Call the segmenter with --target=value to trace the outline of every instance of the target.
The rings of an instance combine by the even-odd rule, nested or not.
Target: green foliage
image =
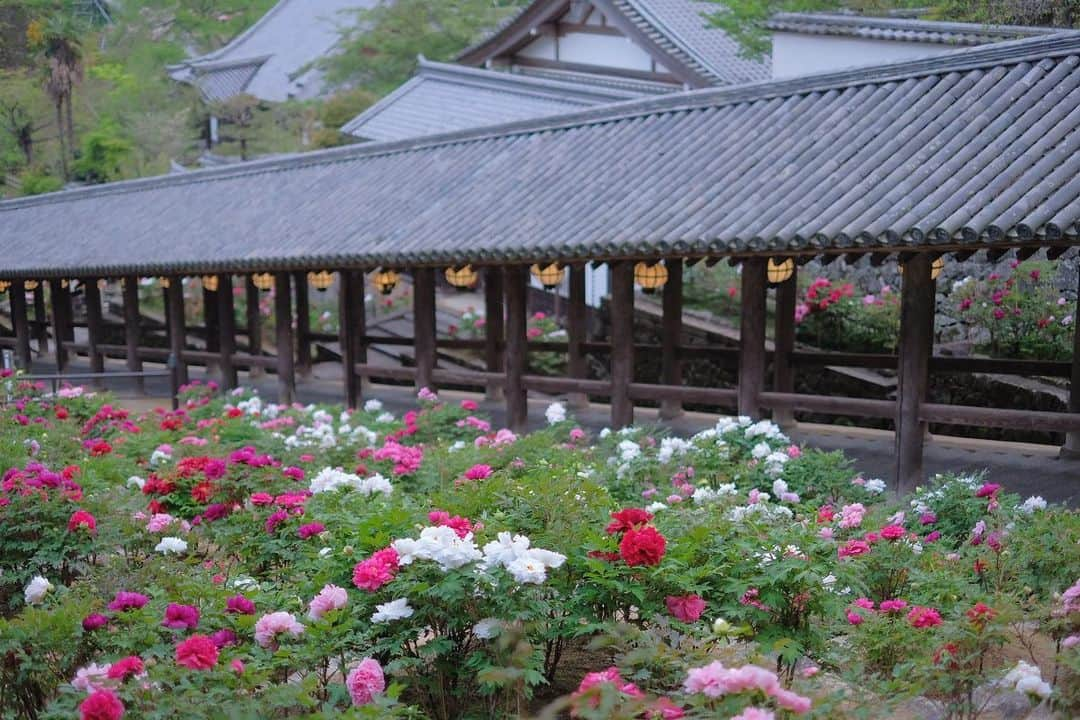
[[[62,189],[64,184],[62,179],[51,175],[43,174],[31,171],[23,174],[20,178],[20,189],[22,194],[27,196],[40,194],[57,191]]]
[[[99,128],[84,135],[82,151],[73,166],[74,175],[76,179],[92,184],[108,182],[112,180],[120,179],[122,163],[131,155],[133,148],[130,142],[119,135],[116,126],[110,123],[104,123]]]

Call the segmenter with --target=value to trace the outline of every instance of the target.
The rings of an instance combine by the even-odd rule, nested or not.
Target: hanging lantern
[[[557,287],[562,283],[565,273],[564,269],[560,268],[557,263],[552,263],[545,266],[537,264],[532,265],[530,269],[533,276],[542,284],[545,289],[551,290]]]
[[[463,290],[469,289],[475,287],[479,276],[470,264],[459,268],[450,267],[445,270],[445,276],[448,283],[456,288]]]
[[[324,270],[316,272],[309,272],[307,276],[309,282],[318,292],[324,292],[333,284],[333,273]]]
[[[665,266],[661,263],[649,264],[645,262],[638,262],[635,266],[634,275],[635,281],[642,289],[644,293],[651,294],[665,285],[668,279],[668,272]]]
[[[943,256],[940,256],[932,262],[931,269],[931,280],[936,280],[940,275],[944,268],[945,264]],[[898,272],[903,275],[904,268],[903,264],[898,264]]]
[[[767,279],[769,284],[774,285],[778,285],[786,281],[793,275],[795,264],[793,258],[785,258],[778,261],[770,257],[767,264]]]
[[[273,276],[269,273],[259,273],[252,275],[252,282],[260,291],[267,292],[270,290],[274,282]]]
[[[97,285],[99,290],[103,290],[107,289],[108,285],[108,280],[104,278],[98,280]]]
[[[25,290],[30,291],[36,290],[39,286],[39,280],[26,280],[24,284]]]
[[[394,290],[399,280],[399,274],[395,271],[391,269],[381,269],[372,275],[372,283],[381,294],[388,295]]]
[[[208,275],[206,276],[202,276],[201,281],[204,289],[210,292],[216,292],[218,288],[219,282],[217,275]]]
[[[170,279],[167,277],[160,277],[158,280],[160,287],[167,290],[170,286]]]
[[[65,289],[69,288],[70,282],[68,279],[62,279],[61,282],[61,287]]]
[[[7,281],[0,280],[0,294],[5,292],[10,288],[11,283]]]

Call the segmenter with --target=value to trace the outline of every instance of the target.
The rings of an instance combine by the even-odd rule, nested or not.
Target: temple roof
[[[961,46],[972,46],[1057,33],[1062,31],[1056,28],[933,21],[892,17],[874,17],[855,14],[827,13],[778,13],[767,22],[767,28],[775,32],[788,32],[818,35],[847,36],[868,39],[945,44]]]
[[[0,236],[7,239],[0,261],[0,277],[63,277],[420,265],[448,265],[726,255],[977,249],[1027,244],[1077,244],[1080,215],[1080,35],[1062,34],[972,48],[928,58],[756,84],[679,93],[585,109],[562,115],[408,141],[371,143],[216,169],[109,184],[0,203]]]

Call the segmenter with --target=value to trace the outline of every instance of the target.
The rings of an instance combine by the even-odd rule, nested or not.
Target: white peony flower
[[[376,605],[376,611],[371,618],[371,622],[376,623],[384,623],[396,620],[408,618],[413,615],[414,609],[409,606],[407,598],[401,598],[387,603]]]
[[[515,560],[507,566],[507,570],[517,582],[524,584],[542,584],[546,579],[546,568],[544,564],[538,560],[526,555]]]
[[[389,480],[380,474],[376,474],[362,480],[356,487],[357,491],[363,495],[371,495],[375,493],[380,493],[388,496],[392,494],[393,488]]]
[[[464,441],[458,440],[448,447],[448,452],[452,453],[461,451],[466,447],[466,443]]]
[[[567,415],[565,406],[558,402],[552,402],[547,408],[545,412],[545,416],[549,425],[557,424],[566,420]]]
[[[155,551],[159,552],[165,555],[174,554],[180,555],[188,550],[188,543],[183,539],[175,537],[165,537],[155,546]]]
[[[24,590],[24,598],[26,603],[30,605],[35,605],[41,603],[48,592],[54,587],[47,579],[39,575],[33,578],[28,584]]]
[[[886,485],[884,481],[880,479],[871,479],[866,481],[864,486],[865,490],[874,494],[882,494],[886,489]]]
[[[667,505],[661,502],[657,501],[650,504],[645,508],[646,511],[654,514],[661,510],[665,510],[669,507]]]
[[[1020,512],[1031,515],[1037,510],[1044,510],[1047,506],[1047,502],[1042,496],[1031,496],[1024,501],[1018,508]]]
[[[127,487],[136,487],[140,491],[142,491],[146,481],[145,479],[137,476],[130,476],[126,482]]]
[[[364,404],[362,409],[366,412],[373,413],[378,412],[383,409],[383,403],[377,399],[368,399]]]
[[[1052,687],[1041,678],[1041,673],[1038,667],[1021,660],[1003,677],[1001,682],[1003,686],[1013,688],[1017,691],[1044,699],[1052,693]]]
[[[494,638],[498,636],[502,628],[503,622],[497,618],[485,618],[476,623],[473,627],[473,634],[480,639],[485,640]]]

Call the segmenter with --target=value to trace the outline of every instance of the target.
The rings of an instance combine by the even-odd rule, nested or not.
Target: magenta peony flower
[[[171,603],[167,606],[162,624],[166,628],[182,630],[184,629],[193,630],[198,626],[200,615],[198,608],[194,606]]]
[[[134,609],[139,609],[146,605],[149,600],[148,596],[135,592],[123,591],[119,591],[112,602],[107,606],[109,610],[121,612]]]
[[[325,531],[325,525],[321,523],[316,522],[303,525],[298,529],[298,534],[301,539],[308,539]]]
[[[254,603],[242,595],[238,595],[228,598],[226,605],[226,612],[236,614],[250,615],[254,614],[256,609]]]
[[[107,616],[98,613],[94,613],[85,617],[82,622],[83,631],[90,632],[99,629],[108,624],[110,620]]]
[[[123,717],[125,709],[120,700],[110,690],[98,690],[91,694],[79,705],[80,720],[119,720]]]
[[[920,606],[914,606],[908,614],[907,617],[908,622],[915,628],[920,629],[932,627],[942,624],[942,619],[939,611],[933,608]]]
[[[902,612],[906,608],[908,604],[905,600],[899,599],[892,599],[888,600],[885,600],[880,603],[880,610],[884,613]]]
[[[217,646],[212,639],[204,635],[193,635],[177,645],[175,652],[175,657],[177,664],[195,670],[204,670],[213,668],[218,661],[219,651]]]
[[[896,525],[887,525],[880,530],[880,537],[891,541],[900,539],[905,536],[906,532],[902,526]]]
[[[699,596],[695,594],[683,596],[668,596],[665,601],[669,613],[677,619],[683,622],[688,623],[696,622],[701,616],[706,606],[706,602]]]
[[[994,496],[1001,488],[1001,484],[991,483],[984,483],[976,492],[976,497],[981,498]]]
[[[287,520],[289,516],[288,511],[284,510],[278,510],[271,514],[267,519],[265,523],[265,529],[268,534],[271,534],[275,532],[278,526]]]
[[[485,479],[491,476],[493,472],[491,465],[481,464],[477,464],[467,469],[464,475],[466,479],[475,481]]]
[[[343,608],[347,603],[348,597],[345,589],[328,583],[309,603],[309,618],[316,621],[322,618],[327,612]]]
[[[239,640],[236,634],[233,630],[226,628],[215,632],[210,637],[216,647],[220,649],[229,646],[238,644]]]
[[[274,499],[271,494],[264,492],[256,492],[251,495],[249,499],[254,506],[264,506],[273,505]]]
[[[371,658],[365,658],[347,676],[346,684],[354,706],[362,706],[370,703],[374,697],[385,690],[385,679],[383,671],[379,663]]]
[[[111,679],[123,681],[129,677],[137,677],[145,674],[145,667],[143,662],[139,656],[128,656],[112,664],[107,673],[107,677]]]

